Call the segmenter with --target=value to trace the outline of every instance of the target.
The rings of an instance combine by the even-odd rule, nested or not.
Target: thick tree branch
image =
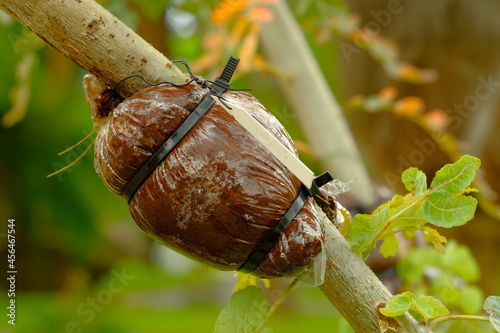
[[[93,0],[0,0],[0,7],[38,35],[49,44],[83,68],[96,75],[103,82],[111,86],[122,78],[132,74],[140,74],[150,81],[170,81],[176,83],[184,83],[187,77],[160,53]],[[390,294],[376,277],[358,256],[354,254],[342,236],[331,224],[327,224],[327,235],[325,247],[327,258],[327,270],[324,283],[320,288],[333,304],[346,318],[357,331],[363,333],[380,332],[376,308],[377,304],[388,299]],[[425,328],[419,325],[411,318],[405,317],[399,321],[405,332],[429,332]],[[127,95],[131,94],[142,87],[140,80],[128,80],[121,88],[121,92]],[[316,132],[336,130],[328,127],[317,127]],[[341,140],[344,134],[336,133],[337,139]],[[311,101],[304,109],[314,105],[316,101]],[[284,58],[294,58],[287,54]],[[289,34],[296,33],[290,30]]]
[[[377,277],[356,253],[352,251],[348,243],[333,224],[326,222],[326,239],[325,243],[326,265],[325,282],[319,287],[332,304],[346,319],[356,332],[363,333],[380,333],[384,325],[391,325],[391,320],[383,317],[378,311],[378,305],[387,301],[392,295]],[[416,322],[414,318],[408,315],[399,317],[398,321],[401,326],[400,332],[422,333],[431,332],[424,326]]]
[[[186,76],[164,56],[153,47],[96,2],[91,0],[0,0],[0,8],[12,16],[22,24],[31,30],[47,43],[84,69],[95,75],[107,85],[112,86],[121,79],[132,74],[140,74],[151,82],[170,81],[176,83],[182,83],[186,81]],[[139,80],[127,80],[120,88],[120,92],[125,95],[129,95],[144,87],[144,83]]]

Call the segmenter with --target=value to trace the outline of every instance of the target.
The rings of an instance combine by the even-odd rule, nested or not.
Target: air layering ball
[[[143,182],[129,201],[130,212],[137,225],[158,242],[194,260],[221,270],[236,270],[242,266],[288,210],[301,188],[301,182],[275,157],[218,104],[214,104],[207,113],[163,160]],[[207,93],[206,89],[194,83],[181,87],[164,84],[147,88],[120,102],[110,103],[103,86],[91,75],[83,79],[87,97],[92,108],[94,125],[98,130],[95,146],[95,168],[102,181],[112,192],[121,195],[130,180],[141,167],[177,129],[196,107]],[[261,277],[282,277],[295,275],[309,265],[320,251],[325,231],[310,197],[298,214],[288,226],[252,274]],[[296,154],[291,138],[280,123],[252,96],[243,92],[232,92],[221,95],[226,101],[247,111],[272,133],[283,145]]]

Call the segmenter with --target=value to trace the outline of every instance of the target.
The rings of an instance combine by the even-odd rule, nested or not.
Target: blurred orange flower
[[[413,96],[410,96],[402,98],[394,103],[394,113],[399,115],[408,116],[414,116],[423,113],[425,109],[425,102],[421,98]]]
[[[211,19],[213,23],[222,24],[226,23],[233,17],[240,12],[245,8],[247,4],[247,0],[221,0],[218,6],[213,9],[211,13]]]

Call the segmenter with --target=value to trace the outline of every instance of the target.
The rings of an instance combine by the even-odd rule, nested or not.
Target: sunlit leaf
[[[423,239],[425,242],[432,243],[434,247],[439,253],[444,254],[446,253],[446,250],[444,246],[443,246],[447,241],[446,237],[442,236],[438,231],[432,228],[426,226],[424,229],[423,235]]]
[[[380,252],[384,257],[385,258],[396,255],[399,247],[399,242],[394,234],[387,237],[385,238],[380,248]]]
[[[264,292],[261,289],[251,286],[247,288],[234,293],[230,300],[230,304],[221,311],[215,325],[214,333],[249,333],[254,331],[262,320],[267,312],[268,308]]]
[[[394,317],[401,316],[411,308],[412,304],[415,299],[415,295],[410,292],[403,292],[403,293],[395,295],[388,301],[385,307],[380,309],[380,312],[384,315],[388,317]]]
[[[422,318],[418,318],[426,322],[430,319],[440,316],[449,314],[448,309],[437,299],[431,296],[421,295],[417,297],[411,292],[403,292],[403,293],[393,296],[387,303],[385,307],[380,309],[381,313],[388,317],[395,317],[403,315],[405,312],[410,311],[413,313],[417,313]]]
[[[403,234],[405,239],[412,239],[416,236],[417,228],[407,228],[404,232]]]
[[[398,217],[392,219],[391,226],[394,227],[400,227],[409,228],[416,227],[424,225],[427,221],[424,217],[422,211],[422,202],[412,203],[407,201],[407,198],[406,201],[399,204],[399,206],[395,207],[393,211]]]
[[[389,216],[389,206],[386,206],[372,215],[359,214],[355,216],[352,222],[348,233],[347,238],[354,251],[359,253],[364,259],[375,245],[375,244],[368,249],[365,248],[376,236],[382,229]]]
[[[474,217],[474,213],[477,206],[477,201],[475,198],[468,196],[457,196],[443,190],[439,190],[425,196],[425,201],[422,205],[422,209],[426,220],[435,225],[447,228],[463,225]]]
[[[421,295],[417,297],[415,304],[412,307],[414,310],[422,314],[426,320],[449,314],[449,310],[443,305],[441,301],[431,296]]]
[[[237,278],[237,282],[233,288],[233,291],[236,291],[244,289],[250,286],[254,286],[256,287],[258,286],[258,282],[260,279],[263,283],[265,287],[269,288],[270,286],[270,281],[267,279],[261,279],[253,275],[239,272],[235,272],[235,277]]]
[[[478,158],[468,155],[464,155],[456,162],[445,166],[437,172],[431,184],[430,188],[446,191],[450,193],[457,193],[470,186],[481,163]]]
[[[414,195],[420,195],[424,193],[427,189],[427,179],[425,174],[421,171],[416,168],[412,167],[403,172],[402,176],[402,180],[404,184],[406,189]]]
[[[413,237],[418,229],[423,231],[424,240],[432,244],[439,253],[445,253],[444,245],[447,240],[434,229],[426,225],[427,223],[446,228],[463,225],[474,217],[477,201],[473,196],[465,195],[473,191],[468,187],[472,181],[479,166],[479,159],[466,155],[453,164],[446,165],[437,173],[432,183],[434,187],[428,189],[426,175],[416,168],[410,168],[402,173],[402,182],[410,193],[404,196],[396,195],[388,202],[377,208],[372,215],[356,215],[347,233],[347,238],[354,251],[359,253],[363,259],[368,255],[377,241],[384,240],[380,252],[385,256],[393,255],[397,247],[397,243],[394,238],[394,233],[403,232],[406,239]],[[458,191],[453,193],[449,191]]]
[[[489,296],[486,300],[484,304],[484,309],[489,315],[490,321],[494,327],[497,332],[500,332],[500,297],[498,296]]]

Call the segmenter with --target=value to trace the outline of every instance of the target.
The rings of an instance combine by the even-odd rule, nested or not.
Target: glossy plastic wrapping
[[[130,211],[137,224],[155,240],[188,257],[221,270],[236,270],[242,265],[286,212],[297,195],[302,183],[220,106],[214,105],[200,121],[143,183],[129,202]],[[144,162],[162,145],[202,99],[207,90],[195,85],[180,87],[163,85],[145,89],[120,103],[107,118],[101,122],[95,145],[95,167],[99,176],[112,192],[120,195],[127,183]],[[325,232],[311,197],[297,216],[285,230],[266,257],[252,273],[257,276],[271,278],[295,275],[311,264],[322,248]],[[291,151],[296,152],[291,139],[279,122],[251,95],[241,92],[223,94],[227,101],[248,111]]]

